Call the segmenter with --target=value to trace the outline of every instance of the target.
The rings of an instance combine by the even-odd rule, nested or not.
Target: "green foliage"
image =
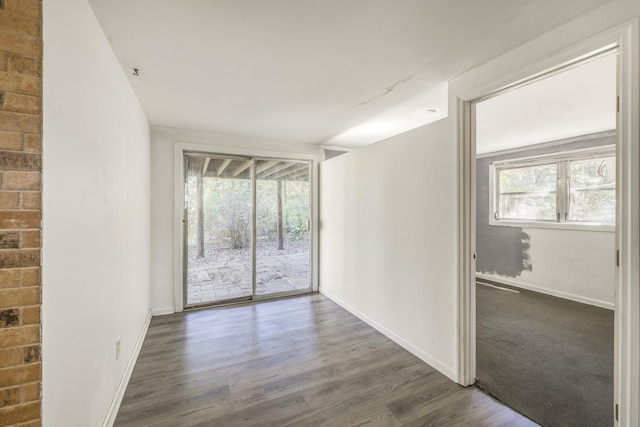
[[[214,238],[226,240],[232,249],[240,249],[248,246],[250,241],[249,237],[251,212],[251,189],[249,180],[231,179],[217,179],[205,178],[204,192],[205,228],[205,239],[210,240]]]
[[[210,178],[206,176],[203,180],[204,212],[204,228],[205,246],[239,249],[250,246],[251,218],[251,181],[246,179]],[[310,194],[308,182],[300,181],[283,182],[283,223],[286,234],[285,239],[296,240],[308,239],[307,225],[309,218]],[[277,234],[277,181],[256,180],[256,235],[260,241],[275,241]],[[195,246],[197,233],[197,209],[196,176],[189,175],[186,182],[187,222],[188,243]]]
[[[308,238],[307,226],[309,218],[310,201],[309,196],[309,183],[302,181],[282,181],[282,210],[284,230],[286,234],[285,239],[298,240]],[[257,205],[256,209],[257,237],[263,240],[275,240],[277,236],[277,181],[257,180]]]
[[[615,156],[610,157],[572,161],[570,167],[570,207],[569,220],[574,221],[589,221],[609,223],[615,223],[615,172]]]
[[[569,221],[615,223],[615,156],[610,156],[566,161],[569,172],[566,180],[563,175],[557,184],[557,163],[509,168],[499,170],[499,217],[504,218],[555,220],[557,211],[556,200],[556,186],[568,186],[561,188],[569,193]]]
[[[530,166],[501,170],[499,174],[500,186],[500,193],[536,192],[537,191],[555,191],[556,185],[556,171],[557,165],[555,163],[547,165]]]
[[[287,222],[286,229],[288,235],[294,240],[302,240],[308,238],[308,221],[306,224],[303,220],[302,217],[298,216],[295,221],[291,221]]]

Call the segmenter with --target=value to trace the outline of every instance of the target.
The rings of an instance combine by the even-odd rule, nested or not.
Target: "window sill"
[[[489,224],[491,226],[500,226],[526,228],[545,228],[549,229],[574,230],[600,232],[615,232],[615,225],[611,224],[593,223],[567,223],[539,221],[498,220],[490,219]]]

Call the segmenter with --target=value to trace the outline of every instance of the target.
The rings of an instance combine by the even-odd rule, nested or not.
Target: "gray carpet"
[[[506,404],[544,426],[613,426],[613,373],[614,315],[613,311],[521,289],[516,293],[497,289],[477,283],[477,382],[480,387]],[[507,286],[495,284],[504,288],[515,289]]]

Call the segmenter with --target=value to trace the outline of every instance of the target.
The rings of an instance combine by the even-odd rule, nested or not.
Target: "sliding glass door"
[[[189,153],[185,158],[184,261],[184,299],[185,307],[246,300],[262,297],[298,293],[310,290],[310,162],[302,161],[215,156]]]
[[[303,290],[308,290],[310,281],[310,241],[309,237],[310,207],[309,163],[285,161],[257,160],[256,166],[256,295],[263,295]]]

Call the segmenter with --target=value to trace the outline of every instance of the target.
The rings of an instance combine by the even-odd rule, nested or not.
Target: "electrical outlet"
[[[120,356],[120,346],[121,342],[120,337],[118,337],[115,342],[116,346],[116,360],[118,360]]]

